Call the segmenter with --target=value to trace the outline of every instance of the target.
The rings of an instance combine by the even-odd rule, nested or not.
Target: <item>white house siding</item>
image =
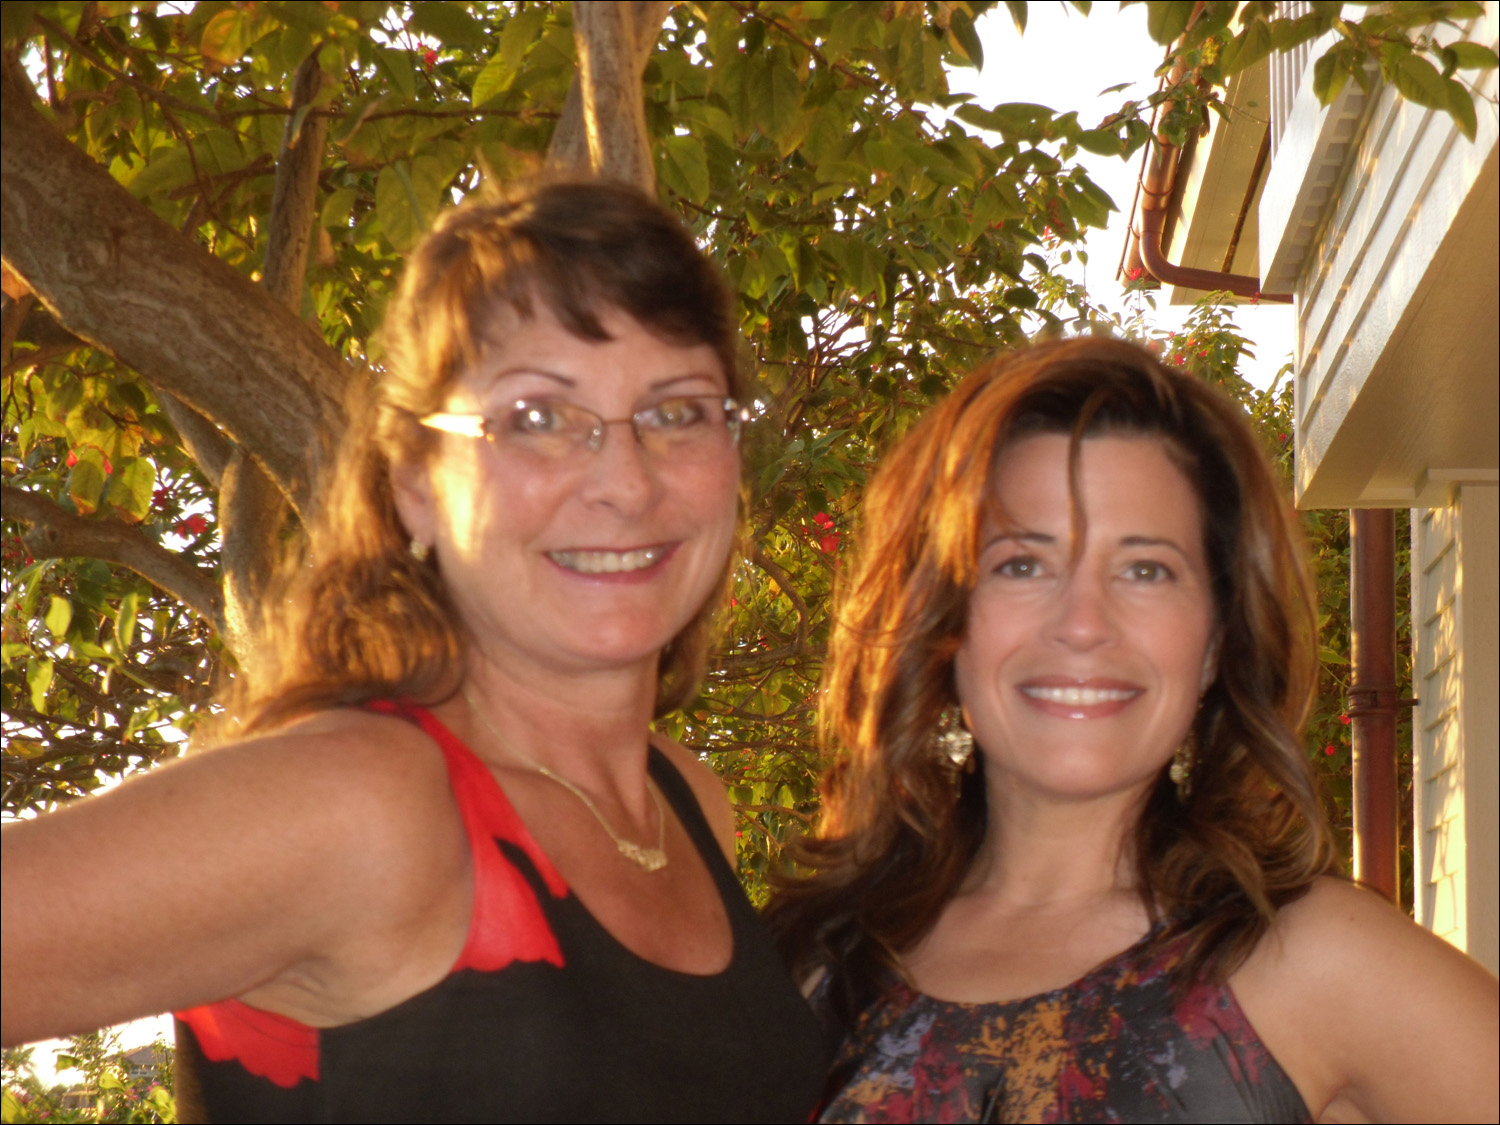
[[[1316,236],[1303,254],[1297,274],[1298,332],[1296,492],[1301,507],[1440,505],[1452,480],[1494,480],[1492,412],[1474,412],[1468,346],[1494,335],[1494,291],[1486,283],[1495,271],[1493,203],[1497,134],[1495,71],[1480,72],[1478,138],[1473,144],[1460,135],[1447,114],[1408,103],[1387,86],[1366,106],[1349,139],[1329,146],[1317,170],[1290,136],[1272,166],[1260,214],[1263,270],[1267,240],[1276,241],[1267,218],[1295,189],[1299,175],[1330,175],[1327,157],[1336,168]],[[1495,4],[1468,28],[1477,39],[1494,37]],[[1295,111],[1289,129],[1302,121]]]
[[[1500,489],[1485,484],[1455,487],[1451,504],[1412,512],[1413,685],[1420,701],[1414,721],[1415,876],[1417,920],[1495,971],[1500,960],[1500,921],[1497,917],[1497,830],[1500,824],[1500,714],[1497,710],[1497,581],[1500,577]]]

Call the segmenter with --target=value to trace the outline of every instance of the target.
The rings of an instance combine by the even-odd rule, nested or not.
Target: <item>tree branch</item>
[[[29,552],[36,557],[92,557],[128,567],[211,622],[219,633],[225,633],[222,595],[212,574],[147,539],[139,530],[119,520],[83,518],[61,510],[54,502],[37,494],[7,485],[0,488],[6,518],[23,521],[33,526],[22,538]]]
[[[770,577],[793,605],[798,615],[797,637],[795,644],[796,651],[801,651],[805,648],[808,634],[810,613],[806,602],[797,591],[796,587],[784,570],[767,556],[760,545],[756,542],[750,553],[750,560]]]
[[[216,487],[220,486],[224,471],[233,453],[233,448],[212,422],[168,392],[156,389],[157,402],[181,438],[184,448],[210,483]]]
[[[575,38],[579,62],[549,148],[547,163],[552,168],[583,174],[592,173],[632,183],[655,195],[655,180],[649,135],[646,129],[640,79],[656,45],[664,19],[672,6],[670,0],[634,0],[629,4],[576,0],[574,7]],[[592,127],[585,107],[592,106]]]
[[[291,104],[292,114],[285,125],[267,228],[267,245],[261,284],[272,297],[295,313],[299,312],[314,218],[317,210],[318,175],[321,168],[328,127],[327,117],[309,115],[324,78],[318,61],[319,49],[315,48],[300,65],[294,77]]]
[[[341,392],[349,374],[344,363],[319,335],[247,278],[159,219],[41,116],[8,60],[0,84],[0,257],[25,280],[64,327],[142,373],[154,387],[169,392],[213,422],[255,458],[297,504],[305,500],[325,453],[324,438],[342,430]]]
[[[300,313],[310,243],[317,206],[318,183],[328,128],[327,118],[308,116],[323,81],[316,47],[299,66],[293,80],[291,110],[283,134],[270,212],[262,285],[272,297],[296,315]],[[286,503],[273,481],[240,447],[230,457],[221,478],[219,504],[227,641],[233,649],[243,652],[252,637],[253,611],[277,562],[282,528],[286,521]]]

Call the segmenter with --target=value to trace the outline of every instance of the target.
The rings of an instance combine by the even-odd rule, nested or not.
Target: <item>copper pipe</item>
[[[1167,260],[1162,248],[1163,228],[1177,168],[1177,147],[1158,135],[1153,142],[1156,148],[1142,181],[1139,244],[1142,263],[1148,272],[1161,283],[1208,291],[1222,290],[1262,303],[1292,303],[1292,294],[1262,292],[1258,277],[1178,266]]]
[[[1400,702],[1397,691],[1394,568],[1394,519],[1390,509],[1356,509],[1351,512],[1351,650],[1352,676],[1348,712],[1352,727],[1354,814],[1354,878],[1398,903],[1399,884],[1396,737]]]
[[[1155,129],[1167,103],[1159,103],[1153,117],[1153,137],[1138,188],[1140,228],[1136,233],[1136,246],[1142,266],[1160,283],[1208,291],[1224,291],[1262,303],[1293,303],[1292,294],[1262,292],[1258,277],[1178,266],[1167,260],[1162,245],[1166,215],[1175,186],[1179,160],[1179,148]],[[1187,72],[1180,61],[1162,84],[1162,88],[1180,81]],[[1204,9],[1201,2],[1196,5],[1188,24],[1189,29]],[[1257,161],[1255,179],[1264,167],[1263,162]],[[1254,194],[1255,185],[1252,181],[1247,198]]]

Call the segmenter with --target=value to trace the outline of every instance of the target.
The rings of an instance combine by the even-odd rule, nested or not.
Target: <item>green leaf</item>
[[[1464,85],[1452,79],[1444,79],[1448,95],[1448,108],[1458,128],[1469,141],[1475,141],[1477,132],[1477,118],[1471,93]]]
[[[1097,129],[1080,132],[1077,141],[1078,145],[1086,151],[1099,155],[1112,156],[1124,156],[1126,147],[1117,133],[1108,129]]]
[[[1019,33],[1024,34],[1026,29],[1028,12],[1026,0],[1005,0],[1005,5],[1012,19],[1014,26]]]
[[[982,68],[984,61],[982,44],[969,14],[961,9],[955,8],[951,13],[949,35],[957,53],[970,65],[977,69]]]
[[[254,42],[271,29],[271,22],[249,6],[242,8],[229,8],[214,15],[205,26],[199,44],[199,50],[205,57],[225,65],[233,64],[243,57]]]
[[[702,144],[692,136],[673,136],[665,139],[661,147],[661,156],[658,163],[659,173],[667,186],[679,195],[699,204],[707,203],[710,192],[710,178],[706,154]]]
[[[518,72],[530,48],[539,40],[545,24],[547,12],[544,6],[533,6],[518,13],[509,20],[501,33],[499,55],[512,72]]]
[[[46,697],[54,676],[54,664],[51,658],[40,658],[30,662],[27,668],[26,677],[33,709],[42,714],[47,714]]]
[[[1448,109],[1450,102],[1446,81],[1430,61],[1414,53],[1402,53],[1397,56],[1393,78],[1398,91],[1412,102],[1432,108]]]
[[[102,468],[102,460],[96,451],[89,450],[80,453],[77,462],[69,471],[66,487],[75,507],[81,514],[88,515],[97,510],[101,496],[106,484],[106,478]]]
[[[61,596],[53,595],[45,619],[45,624],[55,640],[60,642],[64,640],[73,616],[73,606],[69,600]]]
[[[410,27],[437,40],[445,46],[468,48],[483,48],[488,41],[483,25],[470,14],[465,4],[445,2],[445,0],[415,0],[411,5]]]
[[[1147,22],[1148,32],[1156,43],[1165,46],[1172,44],[1187,28],[1195,6],[1194,0],[1147,0]]]
[[[356,189],[349,186],[337,189],[330,193],[325,201],[320,214],[319,224],[326,229],[342,228],[347,226],[351,217],[354,205],[358,197]]]
[[[439,204],[445,182],[441,177],[441,164],[432,156],[420,156],[410,162],[398,161],[381,170],[376,183],[376,212],[383,231],[393,247],[403,251],[413,246],[425,230]]]
[[[1327,106],[1337,97],[1349,78],[1349,73],[1336,49],[1331,49],[1314,62],[1313,90],[1321,105]]]
[[[1264,21],[1256,20],[1247,26],[1234,42],[1235,46],[1233,57],[1222,61],[1222,71],[1226,76],[1246,69],[1268,57],[1273,47],[1271,30]]]
[[[1481,44],[1464,41],[1448,45],[1446,49],[1454,54],[1459,69],[1491,69],[1500,64],[1500,59],[1494,50]]]
[[[115,634],[122,654],[127,653],[133,644],[139,607],[139,594],[133,591],[122,597],[115,619]]]
[[[475,108],[480,108],[502,95],[509,87],[514,78],[515,69],[504,57],[503,52],[496,52],[487,62],[475,79],[471,90],[470,103]]]
[[[144,457],[126,457],[114,466],[115,471],[110,478],[106,499],[128,522],[138,522],[145,519],[150,512],[156,483],[156,468],[152,461]]]

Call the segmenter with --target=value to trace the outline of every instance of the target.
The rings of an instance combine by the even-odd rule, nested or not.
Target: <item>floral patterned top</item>
[[[821,1118],[825,1122],[1304,1122],[1312,1120],[1299,1092],[1257,1035],[1228,987],[1200,981],[1179,1000],[1172,996],[1170,973],[1185,952],[1183,941],[1152,949],[1153,934],[1068,986],[1025,999],[991,1004],[939,1001],[898,982],[857,1018],[835,1061]]]

